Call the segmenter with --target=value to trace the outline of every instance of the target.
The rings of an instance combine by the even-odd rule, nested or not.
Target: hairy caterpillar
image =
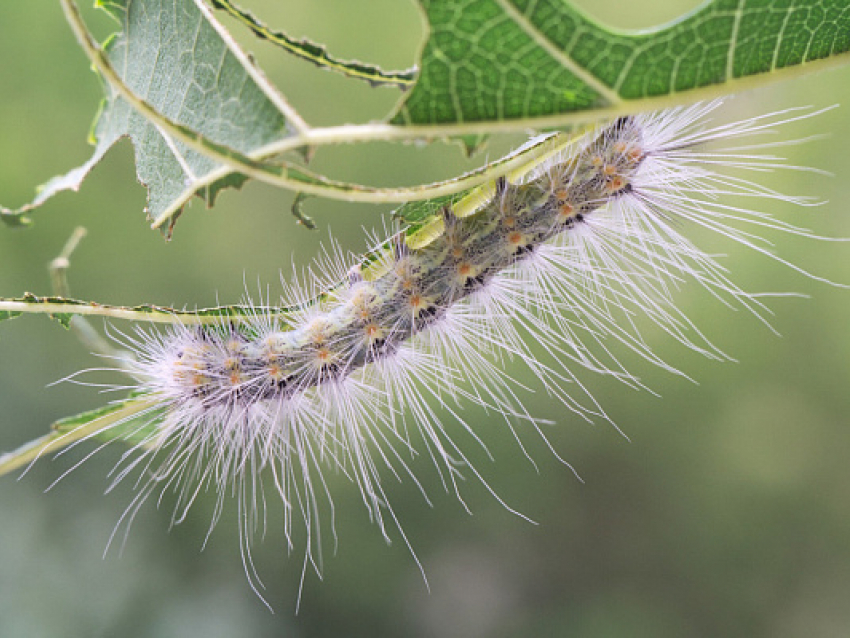
[[[128,364],[141,394],[140,409],[155,425],[124,458],[116,482],[140,470],[142,487],[126,514],[130,519],[151,492],[174,488],[178,494],[174,520],[182,519],[202,488],[215,487],[221,507],[227,494],[237,495],[248,574],[250,545],[265,468],[285,505],[284,531],[291,539],[293,524],[303,517],[311,545],[319,527],[319,501],[331,496],[321,473],[326,466],[339,467],[357,483],[366,506],[386,536],[385,516],[393,516],[380,479],[385,472],[413,475],[405,461],[410,452],[430,454],[447,485],[454,486],[462,465],[477,473],[451,438],[452,429],[465,427],[461,406],[472,401],[503,416],[506,424],[537,422],[516,397],[516,386],[502,366],[507,357],[523,361],[545,387],[575,413],[588,418],[606,416],[570,371],[577,365],[639,386],[609,347],[614,341],[671,372],[676,370],[652,352],[633,316],[645,317],[681,343],[713,358],[724,357],[675,306],[673,295],[681,280],[694,279],[713,295],[758,313],[763,307],[758,297],[737,288],[714,259],[679,234],[687,220],[766,253],[752,231],[764,226],[807,236],[804,230],[715,198],[791,199],[740,178],[715,172],[716,165],[759,170],[779,165],[776,158],[752,154],[753,145],[715,155],[701,150],[703,143],[765,133],[777,125],[812,113],[789,111],[710,129],[704,124],[715,104],[624,118],[585,135],[524,174],[500,180],[478,191],[472,199],[446,203],[423,227],[398,232],[357,265],[333,253],[306,282],[287,284],[284,296],[288,313],[259,304],[246,321],[202,327],[180,327],[121,340],[138,357]],[[541,362],[527,343],[540,343],[552,356]]]

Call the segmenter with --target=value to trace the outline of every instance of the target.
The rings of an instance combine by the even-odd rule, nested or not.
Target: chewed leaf
[[[122,30],[107,41],[105,49],[113,66],[135,93],[166,116],[196,131],[213,142],[247,152],[289,136],[288,125],[297,127],[300,122],[282,98],[250,63],[244,53],[210,21],[198,3],[157,0],[119,0],[97,3],[120,23]],[[5,210],[4,219],[16,220],[60,191],[78,188],[90,170],[120,138],[129,137],[134,144],[138,179],[148,188],[148,214],[154,218],[171,211],[171,220],[194,194],[211,206],[221,188],[241,185],[245,177],[231,173],[210,177],[221,164],[184,146],[136,112],[108,83],[104,83],[105,98],[93,129],[94,154],[85,164],[44,184],[34,201],[16,212]]]
[[[61,419],[52,425],[52,429],[59,435],[72,435],[81,432],[81,427],[97,425],[95,432],[85,433],[101,441],[107,441],[119,439],[131,445],[149,445],[155,441],[156,427],[159,421],[159,412],[154,410],[144,394],[137,393],[125,400],[73,416]]]
[[[393,86],[403,89],[409,89],[415,82],[416,68],[399,71],[385,71],[377,66],[357,61],[340,60],[329,54],[325,46],[306,39],[297,40],[280,31],[271,29],[256,17],[228,0],[212,0],[212,6],[227,13],[246,26],[259,38],[266,40],[303,59],[313,63],[320,68],[337,72],[349,77],[364,80],[373,86]]]
[[[42,456],[63,449],[76,442],[87,439],[96,439],[102,441],[109,441],[119,439],[131,445],[148,446],[156,443],[156,427],[160,419],[159,409],[144,395],[138,393],[124,400],[71,417],[60,420],[53,424],[51,432],[22,446],[14,451],[0,455],[0,475],[26,466]]]
[[[723,94],[788,73],[790,69],[821,60],[820,66],[847,57],[850,50],[850,8],[845,0],[799,0],[779,1],[712,0],[676,21],[654,29],[637,32],[621,32],[599,25],[563,0],[420,0],[431,28],[421,59],[421,72],[416,86],[403,100],[392,120],[395,124],[435,124],[545,118],[580,111],[631,112]],[[709,86],[698,95],[674,95]]]
[[[72,316],[97,316],[109,318],[143,322],[173,324],[181,323],[185,324],[239,322],[256,313],[259,309],[253,306],[239,305],[222,306],[192,310],[178,309],[148,304],[130,307],[108,305],[57,296],[41,297],[27,293],[21,298],[0,298],[0,321],[16,317],[22,314],[46,314],[67,328]],[[281,309],[279,314],[285,314],[287,309]]]

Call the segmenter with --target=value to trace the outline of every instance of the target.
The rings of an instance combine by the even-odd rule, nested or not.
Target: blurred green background
[[[9,475],[0,480],[0,636],[164,637],[293,636],[836,636],[850,634],[850,417],[850,292],[811,281],[775,263],[725,243],[733,278],[748,290],[793,290],[812,297],[773,300],[778,338],[742,311],[732,313],[690,286],[681,291],[681,306],[737,364],[710,363],[654,334],[657,351],[694,377],[698,385],[631,362],[661,399],[592,377],[587,382],[631,442],[607,425],[588,426],[541,396],[530,397],[534,415],[558,421],[546,434],[586,481],[581,484],[530,431],[524,438],[540,469],[536,472],[501,423],[471,409],[466,416],[490,446],[495,464],[458,435],[497,494],[539,524],[533,525],[507,512],[472,478],[463,486],[471,517],[441,486],[426,460],[414,464],[434,504],[429,509],[412,483],[386,482],[392,503],[428,576],[430,594],[398,532],[392,547],[385,546],[352,485],[339,476],[329,478],[336,496],[338,549],[328,542],[323,581],[308,573],[300,613],[294,616],[302,555],[287,556],[281,535],[273,528],[254,551],[275,615],[270,614],[248,588],[240,561],[235,517],[228,511],[203,553],[201,547],[214,498],[201,498],[187,521],[169,531],[171,497],[141,509],[121,557],[115,548],[101,559],[109,534],[133,494],[127,486],[103,496],[119,447],[102,452],[45,494],[43,490],[82,453],[40,462],[19,482]],[[323,230],[314,234],[294,225],[288,211],[292,195],[258,184],[225,194],[212,212],[193,204],[182,217],[170,244],[148,228],[143,212],[145,194],[134,178],[130,145],[122,142],[76,194],[60,195],[34,214],[35,226],[19,231],[0,226],[0,296],[50,292],[47,266],[77,224],[90,231],[71,262],[70,283],[75,297],[119,304],[152,303],[199,306],[239,300],[245,281],[276,285],[281,267],[312,260],[328,231],[351,251],[366,248],[362,227],[378,227],[387,208],[313,200],[306,205]],[[0,203],[13,207],[29,201],[35,186],[87,159],[86,135],[99,98],[99,87],[55,3],[2,2],[0,17]],[[43,433],[54,419],[103,404],[97,390],[54,381],[83,368],[101,365],[67,332],[43,317],[25,317],[0,325],[0,449],[9,450]],[[423,33],[417,10],[410,1],[256,0],[249,5],[272,24],[328,44],[335,54],[404,69],[413,63]],[[831,237],[850,237],[850,120],[846,106],[794,127],[794,137],[828,133],[825,139],[781,150],[791,162],[832,171],[834,178],[808,174],[765,175],[765,182],[785,191],[828,199],[829,204],[807,211],[778,206],[770,212]],[[361,122],[382,117],[399,97],[394,90],[370,88],[285,57],[233,26],[236,34],[311,124]],[[322,150],[312,167],[341,179],[389,185],[448,177],[501,154],[524,138],[497,139],[478,157],[467,161],[454,146],[374,145]],[[850,67],[743,94],[723,111],[731,119],[796,105],[850,103]],[[850,283],[850,245],[777,237],[779,252],[816,273]],[[695,2],[614,2],[592,4],[592,12],[617,26],[639,28],[672,18]],[[102,37],[112,29],[109,21],[91,11],[86,15]]]

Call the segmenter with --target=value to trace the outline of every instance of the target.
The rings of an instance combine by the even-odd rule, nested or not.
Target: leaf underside
[[[131,445],[142,445],[151,440],[155,433],[155,427],[159,418],[159,413],[151,413],[142,410],[144,406],[144,396],[136,393],[125,399],[99,408],[61,419],[52,425],[52,429],[60,436],[68,434],[99,420],[103,426],[92,437],[102,441],[108,441],[120,439]]]
[[[136,393],[124,399],[100,408],[62,419],[54,423],[49,433],[25,444],[17,449],[0,455],[0,475],[19,469],[27,467],[41,457],[60,450],[78,442],[90,439],[106,442],[118,439],[130,445],[148,447],[156,444],[157,425],[162,421],[162,414],[145,395]]]
[[[107,41],[105,48],[113,65],[133,91],[163,114],[197,131],[212,141],[245,152],[286,137],[288,133],[285,118],[264,88],[259,86],[226,43],[190,0],[111,0],[98,3],[120,23],[122,29]],[[147,214],[153,218],[168,210],[179,209],[195,194],[211,206],[221,188],[240,186],[246,178],[234,172],[208,184],[203,178],[221,166],[214,161],[172,140],[150,124],[105,84],[105,94],[92,133],[95,150],[92,157],[83,165],[46,183],[32,203],[16,211],[5,211],[9,221],[21,217],[60,191],[78,188],[88,173],[120,138],[129,137],[134,144],[138,180],[148,188]]]
[[[67,328],[72,316],[97,316],[136,321],[172,324],[185,323],[225,323],[255,316],[258,312],[267,312],[266,308],[238,304],[190,310],[146,304],[131,307],[127,306],[115,306],[58,296],[38,296],[31,293],[27,293],[20,298],[0,298],[0,322],[17,317],[23,314],[46,314]],[[286,309],[279,309],[282,315]]]

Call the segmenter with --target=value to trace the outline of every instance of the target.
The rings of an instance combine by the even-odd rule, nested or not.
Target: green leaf
[[[789,74],[789,70],[821,59],[820,65],[847,59],[850,48],[850,6],[846,0],[712,0],[675,22],[651,30],[631,33],[612,30],[593,21],[563,0],[420,0],[431,29],[422,55],[419,81],[398,107],[391,123],[408,125],[531,120],[580,111],[604,110],[609,113],[641,110],[723,94]]]
[[[490,169],[434,184],[384,188],[341,182],[278,159],[290,151],[312,152],[323,145],[388,140],[454,138],[473,151],[489,133],[573,125],[620,114],[694,101],[788,75],[787,69],[805,72],[850,59],[850,18],[847,0],[713,0],[674,23],[644,32],[618,32],[596,24],[563,0],[421,0],[431,27],[422,56],[422,70],[414,87],[387,122],[314,128],[307,125],[218,24],[204,0],[102,0],[99,5],[119,20],[123,29],[101,49],[92,40],[72,0],[59,0],[86,54],[105,79],[107,96],[94,130],[95,154],[86,164],[46,184],[32,203],[15,211],[0,208],[0,218],[13,225],[28,222],[27,212],[61,190],[75,189],[117,139],[128,135],[135,143],[138,176],[149,188],[149,213],[156,226],[170,232],[185,203],[197,194],[211,206],[222,187],[238,187],[249,177],[309,195],[372,203],[422,200],[465,192],[493,176]],[[320,45],[288,41],[298,54],[354,74],[355,68],[330,57]],[[222,0],[217,4],[249,21],[249,14]],[[268,36],[272,32],[255,20],[254,26]],[[303,215],[298,201],[293,212]]]
[[[450,193],[456,193],[484,182],[496,170],[509,171],[508,164],[495,169],[488,166],[456,178],[419,186],[395,188],[378,188],[336,181],[286,162],[264,162],[263,158],[278,156],[289,151],[306,150],[308,155],[313,147],[313,140],[320,140],[324,143],[340,143],[350,140],[350,136],[363,139],[388,139],[404,129],[381,124],[341,127],[342,131],[329,129],[310,129],[294,112],[290,112],[290,122],[296,116],[300,134],[255,149],[252,157],[235,148],[215,141],[206,135],[173,119],[140,96],[123,78],[107,54],[92,38],[73,0],[59,0],[80,45],[95,67],[108,82],[111,90],[125,100],[136,116],[145,119],[152,128],[176,149],[178,142],[219,166],[192,184],[196,188],[184,191],[184,195],[154,219],[154,227],[173,226],[185,202],[202,184],[213,185],[221,180],[242,179],[239,173],[307,195],[321,195],[350,201],[397,202],[428,199]],[[196,4],[209,20],[209,10],[201,0],[181,0]],[[516,164],[525,158],[514,158]]]
[[[325,46],[306,39],[296,40],[283,32],[271,29],[249,12],[237,6],[228,0],[211,0],[212,5],[230,15],[250,29],[255,35],[276,45],[296,56],[313,63],[320,68],[340,73],[348,77],[364,80],[373,86],[393,86],[403,89],[408,89],[413,85],[416,75],[416,68],[400,71],[385,71],[377,66],[357,61],[340,60],[329,54]]]
[[[0,321],[25,314],[47,314],[65,327],[69,327],[70,319],[75,316],[97,316],[118,319],[154,323],[174,324],[181,323],[217,323],[238,322],[263,310],[262,308],[239,305],[230,305],[199,309],[192,311],[147,304],[130,307],[109,305],[63,297],[51,296],[42,297],[27,292],[20,298],[0,298]],[[288,309],[275,309],[281,314],[285,314]]]
[[[22,227],[30,225],[32,223],[30,218],[26,213],[33,207],[30,205],[17,210],[9,209],[0,205],[0,219],[6,224],[11,227]]]
[[[288,124],[298,127],[300,120],[294,113],[283,114],[289,107],[224,32],[219,32],[197,4],[190,1],[174,2],[170,0],[104,0],[97,3],[120,23],[122,30],[107,41],[105,48],[112,65],[134,92],[164,115],[199,133],[212,142],[247,152],[289,136]],[[94,154],[84,165],[46,183],[32,203],[16,211],[5,211],[10,221],[17,218],[62,190],[78,188],[89,171],[120,138],[128,136],[134,144],[138,179],[148,188],[148,214],[155,218],[169,212],[172,222],[188,199],[196,194],[211,206],[222,188],[241,186],[244,176],[230,173],[211,181],[209,177],[222,165],[188,148],[150,123],[114,91],[108,83],[103,83],[106,95],[93,129]]]
[[[78,441],[89,438],[102,441],[110,441],[119,439],[133,445],[151,446],[156,444],[156,428],[161,419],[161,412],[150,398],[142,394],[135,394],[126,399],[101,408],[63,419],[53,424],[51,432],[22,446],[16,450],[0,455],[0,475],[25,467],[39,458],[64,448]]]
[[[139,445],[150,443],[155,436],[160,414],[158,410],[151,410],[143,394],[136,393],[125,400],[56,421],[51,427],[59,436],[77,431],[81,428],[97,422],[100,427],[93,437],[101,441],[109,441],[119,439],[130,445]]]
[[[422,225],[432,218],[442,207],[451,205],[456,199],[462,198],[470,192],[466,191],[455,195],[449,195],[425,201],[419,202],[418,201],[406,203],[393,211],[393,217],[401,222],[406,226],[415,230],[417,227]]]
[[[0,321],[16,317],[22,314],[32,312],[31,308],[36,307],[40,309],[36,312],[42,313],[59,322],[65,329],[69,328],[72,317],[79,313],[64,311],[84,302],[80,302],[62,297],[39,297],[30,293],[25,293],[22,297],[14,299],[0,299]],[[99,307],[99,304],[88,304],[92,307]],[[6,309],[1,305],[6,301]],[[10,309],[17,307],[21,310]]]
[[[68,329],[70,328],[71,320],[75,315],[72,313],[51,313],[50,316],[53,319],[59,322],[64,328]]]

